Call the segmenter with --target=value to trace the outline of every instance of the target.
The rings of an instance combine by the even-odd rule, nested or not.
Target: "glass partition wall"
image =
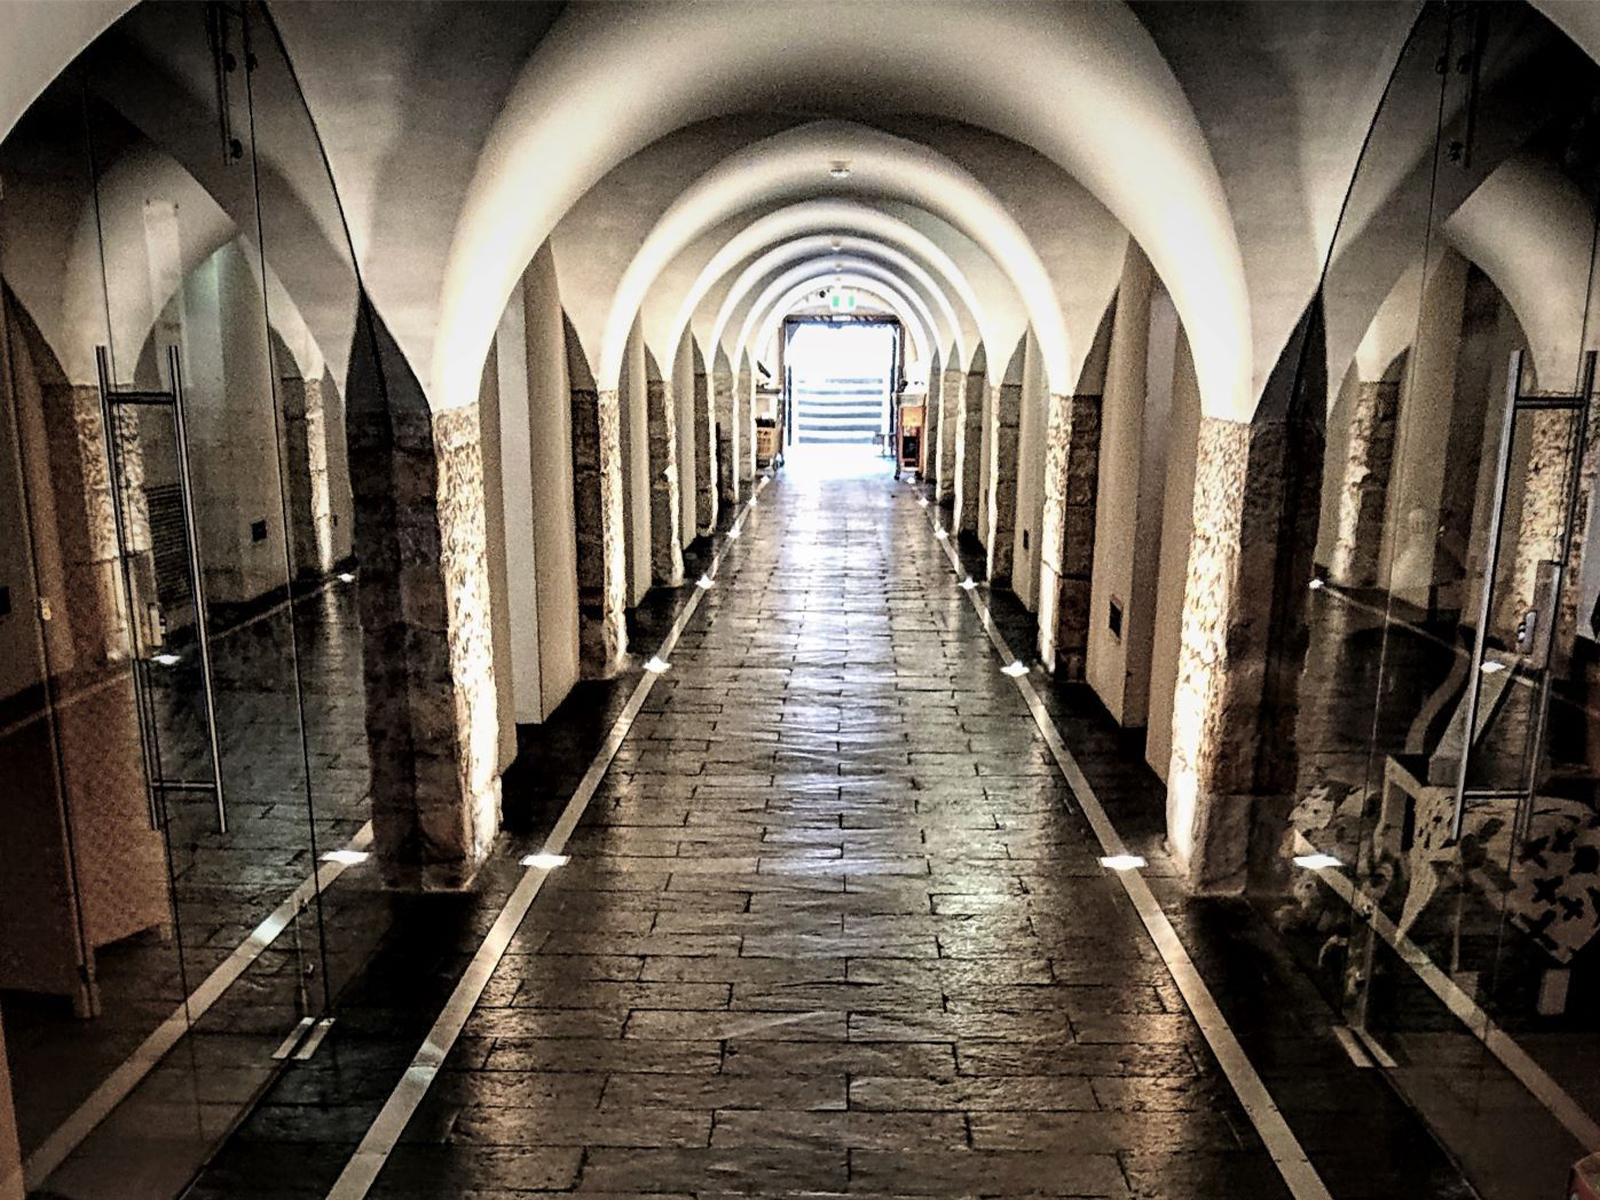
[[[1593,515],[1597,428],[1592,416],[1596,207],[1600,196],[1600,71],[1527,4],[1425,6],[1371,128],[1329,258],[1320,303],[1323,339],[1310,338],[1297,383],[1301,396],[1326,397],[1326,438],[1314,577],[1305,601],[1309,635],[1295,719],[1299,780],[1278,860],[1291,868],[1293,900],[1279,912],[1283,928],[1373,1058],[1425,1117],[1487,1200],[1563,1195],[1570,1165],[1600,1146],[1600,637],[1600,524]]]
[[[338,988],[385,920],[364,865],[369,784],[344,390],[362,310],[357,273],[321,149],[286,56],[263,7],[189,3],[139,6],[94,43],[0,145],[0,428],[0,523],[20,536],[0,538],[0,802],[8,832],[0,841],[0,1000],[28,1188],[75,1199],[173,1197],[282,1060],[316,1053]]]

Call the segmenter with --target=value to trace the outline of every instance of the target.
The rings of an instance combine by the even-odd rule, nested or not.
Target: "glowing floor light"
[[[645,670],[658,675],[663,674],[670,669],[670,663],[662,659],[658,656],[652,656],[644,665]]]
[[[369,852],[350,849],[340,849],[327,852],[321,856],[322,861],[352,866],[366,862],[370,856]]]
[[[1318,870],[1341,867],[1343,863],[1335,856],[1321,852],[1294,856],[1292,862],[1298,867],[1310,870]]]
[[[921,496],[918,501],[920,507],[927,508],[929,504],[929,502],[926,496]]]
[[[1136,870],[1147,866],[1147,861],[1143,856],[1128,853],[1100,857],[1099,861],[1103,868],[1116,871]]]
[[[540,853],[530,854],[521,860],[522,865],[526,867],[545,869],[553,869],[569,864],[570,856],[541,852]]]
[[[356,577],[353,573],[347,572],[342,572],[337,577],[341,583],[348,584],[355,582]]]
[[[1314,578],[1309,582],[1308,587],[1312,590],[1321,590],[1325,585],[1323,580],[1319,578]]]
[[[1483,662],[1480,667],[1480,671],[1484,674],[1493,674],[1498,673],[1507,669],[1503,663],[1497,661],[1489,660]]]
[[[978,586],[975,580],[969,575],[960,582],[959,586],[964,590],[970,591],[975,589]]]
[[[741,534],[741,528],[738,526],[734,526],[728,530],[726,536],[730,539],[737,539]]]
[[[696,586],[703,590],[710,590],[714,585],[713,580],[703,574],[698,580]]]
[[[168,667],[176,665],[181,661],[181,657],[177,654],[170,652],[161,652],[152,656],[152,661],[160,665]]]
[[[942,527],[936,527],[934,536],[938,539],[943,540],[948,539],[948,531]]]
[[[1023,676],[1029,674],[1029,667],[1024,663],[1019,660],[1016,660],[1001,669],[1003,673],[1014,678]]]

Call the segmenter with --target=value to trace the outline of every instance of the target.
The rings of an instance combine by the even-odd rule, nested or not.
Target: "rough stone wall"
[[[678,472],[676,401],[669,381],[653,379],[648,382],[649,448],[652,574],[656,584],[674,588],[683,582],[683,559],[678,533],[680,526],[680,490]]]
[[[988,527],[985,544],[987,548],[987,571],[989,582],[1009,585],[1012,576],[1018,485],[1022,384],[1004,384],[994,391],[993,407],[995,423],[990,446],[989,485],[987,504]]]
[[[987,391],[986,377],[982,372],[964,375],[957,419],[954,471],[955,492],[952,526],[955,533],[976,535],[979,530],[979,491],[982,468],[981,460],[984,404]]]
[[[956,467],[956,450],[961,434],[966,375],[959,370],[950,369],[943,372],[940,390],[940,412],[936,468],[936,498],[941,502],[952,501],[955,493]]]
[[[1090,619],[1090,580],[1093,560],[1098,484],[1102,397],[1098,394],[1050,395],[1043,492],[1039,594],[1039,652],[1041,660],[1063,678],[1079,682],[1084,678]]]
[[[716,525],[719,507],[718,486],[718,458],[716,436],[716,417],[714,399],[708,375],[697,371],[694,376],[693,410],[696,430],[695,449],[696,471],[696,510],[695,515],[698,532],[703,535],[711,533]]]
[[[1400,382],[1360,382],[1349,415],[1347,449],[1342,468],[1336,520],[1335,543],[1328,566],[1330,578],[1343,586],[1368,587],[1377,585],[1387,496],[1393,464],[1398,421]]]
[[[297,575],[316,577],[326,575],[333,565],[332,513],[327,440],[327,415],[324,403],[324,382],[286,375],[279,380],[279,401],[284,421],[283,436],[289,517],[289,543],[293,568]]]
[[[738,476],[742,491],[747,491],[754,480],[756,472],[755,445],[756,432],[755,419],[755,396],[754,373],[746,358],[742,364],[735,383],[735,422],[740,438],[740,452],[737,456]]]
[[[72,598],[71,625],[75,661],[83,668],[125,659],[131,654],[130,631],[123,617],[119,553],[104,425],[98,388],[64,383],[43,385],[41,395],[65,595]],[[121,509],[131,556],[138,612],[154,597],[148,510],[143,491],[143,459],[135,411],[124,411],[115,432],[124,481]]]
[[[740,498],[740,483],[738,467],[741,456],[740,449],[738,402],[731,372],[718,367],[712,375],[714,421],[717,435],[717,459],[719,494],[722,503],[736,505]]]
[[[1497,590],[1491,628],[1510,641],[1524,613],[1534,605],[1540,563],[1561,560],[1571,480],[1573,443],[1577,432],[1573,413],[1560,410],[1531,410],[1518,415],[1518,421],[1527,423],[1527,444],[1520,512],[1516,528],[1506,528],[1500,557],[1502,571]]]
[[[1299,431],[1284,418],[1250,424],[1202,416],[1198,434],[1192,532],[1186,575],[1174,701],[1168,793],[1168,837],[1196,891],[1241,891],[1250,879],[1251,851],[1258,824],[1274,825],[1294,786],[1297,759],[1293,732],[1298,711],[1297,683],[1304,665],[1308,632],[1306,598],[1320,487],[1320,432]]]
[[[479,412],[474,405],[434,417],[418,405],[392,413],[369,405],[352,412],[349,435],[361,579],[359,591],[376,850],[390,887],[443,891],[466,886],[485,856],[498,824],[499,785],[494,770],[498,728],[489,611]]]
[[[616,392],[572,389],[572,424],[580,645],[584,675],[603,678],[615,671],[626,651],[625,608],[625,534],[623,512],[619,399]]]

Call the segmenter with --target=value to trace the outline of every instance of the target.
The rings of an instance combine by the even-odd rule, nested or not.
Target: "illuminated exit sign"
[[[857,295],[853,289],[835,289],[829,293],[830,309],[837,313],[853,313],[857,306]]]

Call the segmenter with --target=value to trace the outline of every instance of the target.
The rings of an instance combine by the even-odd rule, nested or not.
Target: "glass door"
[[[166,390],[117,390],[111,383],[109,355],[102,346],[96,355],[116,530],[132,641],[131,663],[153,826],[163,829],[173,817],[197,835],[204,819],[196,821],[195,805],[209,806],[216,833],[227,834],[227,813],[218,737],[211,651],[181,389],[181,362],[175,347],[168,353]]]

